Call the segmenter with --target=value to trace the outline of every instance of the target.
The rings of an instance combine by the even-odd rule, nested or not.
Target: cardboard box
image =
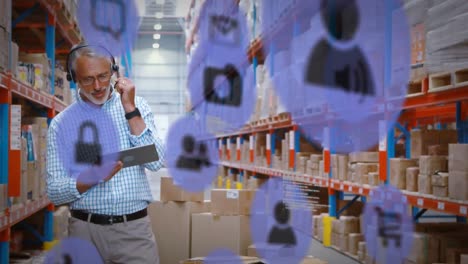
[[[255,190],[239,190],[217,189],[212,189],[211,192],[211,196],[212,204],[211,213],[214,215],[250,215],[251,204],[256,192]]]
[[[3,212],[8,206],[8,185],[4,184],[0,184],[0,211]]]
[[[27,198],[31,200],[35,200],[39,198],[39,173],[38,175],[39,170],[36,161],[28,161],[27,164],[27,194]]]
[[[450,171],[449,174],[449,188],[448,193],[449,191],[449,197],[452,199],[461,200],[465,201],[468,200],[468,171],[463,172],[455,171]]]
[[[359,219],[358,217],[350,216],[343,216],[339,218],[340,224],[338,227],[338,229],[337,233],[342,234],[359,233],[360,229],[359,224]]]
[[[378,172],[374,172],[376,173],[369,173],[368,176],[369,185],[373,186],[377,186],[380,185],[380,181]]]
[[[248,216],[215,216],[210,213],[203,213],[199,214],[192,214],[191,256],[206,256],[212,251],[218,248],[223,248],[228,249],[239,255],[246,255],[248,246],[252,244],[250,233],[250,226]]]
[[[454,144],[458,142],[458,134],[457,130],[453,129],[445,129],[443,130],[439,130],[440,133],[439,138],[439,143],[442,145]]]
[[[374,163],[356,163],[355,166],[355,171],[357,178],[360,180],[356,182],[362,182],[362,177],[367,174],[373,172],[378,172],[379,166],[378,168],[378,164]]]
[[[239,256],[240,259],[242,264],[264,264],[265,262],[255,257],[241,256]],[[193,258],[178,262],[176,263],[185,264],[201,264],[205,263],[205,258],[203,257],[196,257],[194,258]],[[211,259],[210,263],[218,263],[235,264],[239,264],[238,259],[227,259],[224,258],[220,259]],[[160,263],[163,264],[163,262]]]
[[[250,245],[247,250],[247,256],[258,257],[260,256],[258,255],[256,250],[256,246],[253,244],[254,245]]]
[[[68,237],[68,228],[69,214],[70,214],[68,206],[61,206],[57,208],[53,214],[53,229],[54,239],[56,240],[60,240],[65,238]]]
[[[362,241],[358,242],[358,251],[360,251],[364,253],[364,255],[367,251],[366,247],[366,243],[365,241]]]
[[[429,235],[420,233],[412,233],[413,239],[412,248],[409,255],[408,254],[407,259],[413,263],[420,264],[427,263],[431,263],[438,262],[439,258],[439,241],[433,238]]]
[[[379,161],[379,153],[377,152],[354,152],[349,154],[349,162],[353,163],[357,162],[366,163],[378,163]]]
[[[446,262],[449,264],[456,264],[461,263],[461,255],[464,254],[468,254],[468,248],[448,248],[446,251]]]
[[[419,167],[410,167],[406,169],[406,190],[408,191],[417,192],[418,190],[418,183]]]
[[[420,173],[426,175],[432,175],[439,171],[444,172],[448,171],[448,164],[447,157],[445,156],[431,156],[421,155],[419,159],[419,163]]]
[[[434,145],[428,146],[428,155],[433,156],[448,156],[448,144],[440,145]]]
[[[348,243],[348,252],[353,255],[357,255],[357,253],[359,249],[359,242],[364,241],[364,235],[359,233],[352,233],[348,235],[349,242]]]
[[[432,186],[432,194],[437,197],[448,197],[448,186]]]
[[[11,27],[11,23],[12,19],[11,15],[12,15],[11,9],[12,11],[12,0],[0,0],[0,10],[2,11],[2,15],[0,17],[0,27],[7,29],[10,29]]]
[[[204,201],[204,193],[202,192],[196,193],[188,192],[179,187],[173,184],[173,177],[161,177],[160,186],[160,200],[164,202],[171,201],[181,201],[200,202]]]
[[[340,234],[338,237],[338,247],[341,251],[348,252],[348,245],[349,241],[348,234]]]
[[[432,185],[435,186],[444,186],[444,187],[448,186],[449,173],[441,172],[435,174],[431,176]]]
[[[19,62],[19,49],[18,44],[14,43],[16,42],[11,42],[11,57],[10,55],[11,61],[11,71],[14,77],[18,76],[17,75],[17,71]]]
[[[468,264],[468,254],[461,254],[460,257],[460,264]]]
[[[448,167],[449,171],[459,171],[463,172],[464,171],[468,171],[468,164],[467,160],[468,154],[468,144],[450,144],[449,147],[449,163]]]
[[[416,130],[411,130],[411,158],[414,159],[418,158],[422,155],[427,155],[427,146],[440,144],[439,143],[439,132],[435,130],[426,130],[414,129]]]
[[[191,230],[192,226],[191,221],[191,215],[194,213],[200,213],[209,212],[210,208],[210,202],[172,202],[174,201],[165,202],[157,201],[152,203],[148,207],[148,212],[151,222],[153,232],[157,241],[160,263],[179,263],[179,261],[191,258],[190,251],[192,241],[191,238]]]
[[[337,155],[338,157],[338,178],[341,180],[346,180],[348,172],[348,163],[349,159],[348,155]]]
[[[432,194],[432,187],[431,176],[427,175],[419,174],[418,179],[418,189],[419,193],[426,194]]]
[[[312,256],[306,256],[300,264],[327,264],[328,262],[321,260]]]
[[[390,161],[390,180],[392,185],[399,189],[406,189],[406,170],[407,168],[417,166],[417,161],[415,160],[404,159],[398,158],[391,158]]]
[[[4,71],[8,69],[9,65],[9,50],[8,45],[9,41],[8,32],[2,27],[0,27],[0,70]],[[3,18],[3,13],[2,16]]]

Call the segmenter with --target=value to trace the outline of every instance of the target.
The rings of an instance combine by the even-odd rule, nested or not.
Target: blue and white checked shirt
[[[70,203],[71,209],[84,210],[90,213],[110,215],[120,215],[132,213],[144,209],[153,199],[145,172],[145,168],[155,171],[161,168],[164,162],[164,147],[161,140],[157,138],[153,115],[150,108],[144,99],[140,97],[135,97],[135,103],[141,114],[146,124],[145,130],[139,135],[132,135],[130,129],[120,98],[120,94],[114,91],[110,99],[102,106],[102,110],[109,114],[117,129],[118,136],[120,140],[119,145],[121,150],[133,147],[155,144],[159,155],[159,160],[145,165],[128,167],[121,170],[109,181],[97,185],[80,195],[76,187],[76,179],[68,174],[59,158],[59,153],[56,139],[63,118],[68,108],[53,119],[50,124],[48,132],[47,161],[47,194],[50,201],[56,205]],[[81,96],[78,100],[82,102]]]

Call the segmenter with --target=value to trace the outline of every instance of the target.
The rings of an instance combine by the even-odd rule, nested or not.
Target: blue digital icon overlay
[[[118,139],[120,136],[112,118],[100,108],[96,107],[84,102],[78,102],[70,106],[63,112],[59,114],[56,118],[59,123],[56,136],[57,155],[64,170],[56,173],[64,173],[80,182],[87,184],[95,184],[105,179],[111,172],[114,168],[118,159],[119,143]]]
[[[210,264],[226,264],[224,263],[233,264],[241,264],[243,263],[240,257],[229,249],[218,249],[212,252],[205,258],[203,263]]]
[[[169,130],[166,143],[166,164],[170,174],[174,178],[174,183],[189,192],[198,192],[202,191],[211,184],[216,176],[218,169],[219,153],[216,144],[216,140],[214,136],[205,131],[205,127],[194,116],[185,116],[175,122]]]
[[[253,68],[249,66],[247,52],[249,43],[246,19],[241,9],[231,1],[219,1],[207,0],[204,4],[200,13],[199,32],[200,40],[189,64],[188,85],[191,100],[195,112],[210,119],[217,120],[221,123],[220,130],[235,130],[246,124],[254,110],[256,99],[256,93],[253,75]]]
[[[251,233],[253,242],[260,257],[264,259],[269,263],[299,263],[307,255],[313,234],[312,215],[311,209],[303,206],[306,202],[306,195],[293,182],[286,182],[279,178],[271,178],[257,191],[252,203],[251,212]]]
[[[110,50],[112,54],[121,54],[126,51],[132,49],[133,43],[137,36],[140,18],[139,18],[135,2],[131,0],[83,0],[78,3],[77,19],[79,26],[85,38],[88,43],[94,43],[104,45]]]
[[[68,264],[91,263],[98,264],[103,263],[102,259],[98,251],[93,244],[87,241],[77,238],[70,237],[62,240],[53,248],[48,252],[45,258],[44,264]]]
[[[269,69],[271,79],[282,103],[291,114],[292,118],[303,130],[308,140],[323,141],[322,132],[325,127],[337,131],[334,140],[334,150],[340,152],[362,151],[374,146],[382,139],[379,129],[379,120],[386,120],[388,129],[397,120],[406,96],[410,69],[410,40],[409,27],[400,0],[383,1],[361,0],[311,1],[299,0],[283,11],[291,13],[275,17],[275,11],[267,5],[263,10],[265,38],[264,45],[267,56],[265,64]],[[278,26],[272,29],[273,20]],[[388,15],[393,19],[387,20]]]
[[[362,226],[366,241],[368,254],[372,257],[379,263],[401,263],[410,253],[413,240],[412,231],[413,233],[413,220],[408,211],[408,205],[404,196],[399,190],[392,186],[388,185],[383,185],[371,191],[370,200],[366,204],[364,214],[364,222]]]

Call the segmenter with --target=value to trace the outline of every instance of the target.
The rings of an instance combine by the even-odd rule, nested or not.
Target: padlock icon
[[[75,150],[76,160],[77,163],[84,163],[94,165],[101,165],[102,153],[101,145],[99,143],[98,130],[95,124],[90,121],[86,121],[81,124],[78,137],[78,140],[75,146]],[[91,129],[93,134],[93,142],[84,142],[84,133],[86,128]]]

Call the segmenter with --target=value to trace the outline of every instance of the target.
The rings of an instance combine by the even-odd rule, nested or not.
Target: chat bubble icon
[[[125,3],[121,0],[102,0],[98,1],[91,1],[91,23],[94,28],[99,31],[103,32],[108,33],[113,36],[116,41],[120,40],[121,35],[123,35],[126,30],[126,20]],[[110,10],[105,14],[115,14],[114,16],[100,15],[99,10],[103,10],[105,9]]]

